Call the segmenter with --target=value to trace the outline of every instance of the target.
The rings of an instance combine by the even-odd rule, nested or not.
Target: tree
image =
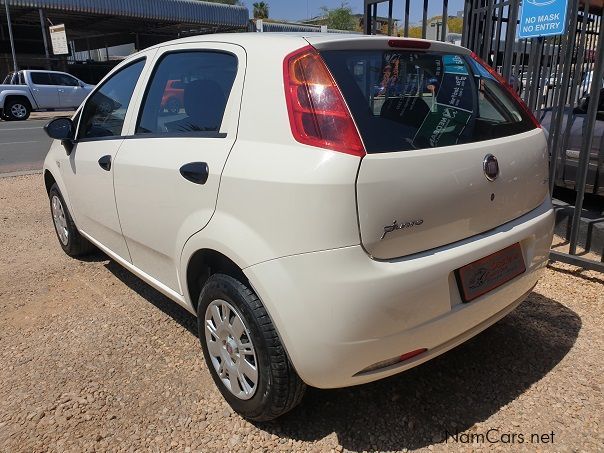
[[[264,2],[255,2],[257,3],[253,3],[253,17],[256,19],[267,19],[269,16],[269,7],[268,3]]]
[[[450,33],[462,33],[463,25],[463,19],[461,18],[456,17],[454,18],[449,18],[447,24],[448,24],[448,28]]]
[[[462,33],[463,25],[463,19],[455,17],[456,18],[449,18],[447,22],[448,33]],[[409,26],[409,37],[416,38],[422,38],[422,26]],[[441,21],[442,16],[438,15],[440,16],[435,16],[428,19],[428,27],[431,22],[437,21]],[[400,34],[402,35],[403,31],[401,30]]]
[[[340,7],[332,9],[330,9],[325,6],[321,7],[321,9],[324,13],[325,19],[325,23],[327,27],[332,29],[347,30],[353,31],[356,27],[356,21],[352,14],[352,10],[349,6],[347,2],[343,1]]]
[[[420,26],[410,26],[409,28],[408,35],[409,37],[414,38],[421,38],[422,36],[422,27]]]

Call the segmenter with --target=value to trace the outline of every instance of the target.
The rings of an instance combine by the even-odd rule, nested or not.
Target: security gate
[[[504,76],[540,120],[547,135],[550,155],[550,191],[556,186],[568,187],[576,191],[576,200],[569,229],[569,254],[551,250],[550,260],[569,263],[588,269],[604,272],[604,250],[598,251],[603,257],[599,260],[591,260],[578,255],[578,241],[585,193],[600,194],[604,210],[604,27],[602,23],[604,0],[569,0],[565,20],[565,35],[521,39],[517,38],[522,0],[465,0],[461,44],[472,50]],[[429,0],[417,1],[405,0],[403,15],[404,26],[402,35],[408,36],[410,4],[423,8],[422,37],[427,29]],[[365,33],[375,33],[374,20],[378,4],[388,2],[390,20],[393,0],[365,0]],[[433,0],[443,10],[440,22],[445,24],[437,39],[455,42],[451,34],[447,34],[448,0]],[[590,227],[599,222],[604,225],[604,218],[590,220]],[[535,0],[523,0],[534,5]]]
[[[572,216],[569,239],[569,253],[551,252],[550,259],[604,272],[604,257],[599,262],[576,255],[585,192],[590,192],[604,197],[604,30],[602,24],[603,0],[569,0],[566,18],[566,34],[558,36],[518,39],[519,15],[522,0],[466,0],[464,11],[464,30],[462,44],[477,53],[499,71],[519,93],[541,122],[547,134],[550,154],[550,188],[553,192],[554,185],[573,188],[577,194]]]

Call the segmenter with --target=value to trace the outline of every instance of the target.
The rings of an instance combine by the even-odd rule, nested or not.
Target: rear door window
[[[30,75],[33,84],[40,85],[54,85],[54,82],[52,81],[50,73],[44,72],[31,72]]]
[[[362,136],[367,152],[372,153],[400,151],[447,146],[492,139],[524,132],[534,128],[532,122],[517,103],[492,75],[472,59],[460,55],[430,52],[367,50],[321,51],[322,56],[339,86]]]
[[[142,134],[215,136],[219,132],[229,96],[237,73],[238,58],[230,53],[214,51],[196,51],[172,52],[161,58],[153,74],[142,104],[142,109],[136,131],[137,135]]]

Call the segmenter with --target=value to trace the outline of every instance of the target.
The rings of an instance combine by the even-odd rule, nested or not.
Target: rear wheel
[[[246,418],[256,421],[266,421],[279,417],[299,404],[304,394],[305,386],[291,365],[274,327],[264,307],[254,292],[238,280],[223,274],[214,274],[207,281],[201,293],[197,310],[199,335],[206,363],[215,382],[223,396],[234,410]]]
[[[95,250],[95,247],[88,241],[80,235],[66,206],[63,198],[56,183],[52,185],[49,193],[50,205],[53,222],[59,243],[61,247],[68,256],[75,257],[85,255]]]
[[[175,98],[170,98],[166,104],[166,110],[171,114],[176,114],[179,112],[180,108],[180,102]]]
[[[5,104],[3,112],[3,117],[10,121],[19,121],[26,120],[30,115],[31,111],[31,107],[26,100],[18,99],[9,99]]]

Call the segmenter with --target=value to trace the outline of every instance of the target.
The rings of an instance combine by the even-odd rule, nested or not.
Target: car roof
[[[328,47],[332,44],[337,46],[337,42],[342,45],[346,42],[350,44],[371,42],[384,44],[388,41],[394,39],[403,39],[411,41],[426,41],[431,43],[432,50],[449,50],[453,52],[462,53],[468,52],[466,48],[452,44],[439,41],[427,40],[423,40],[412,38],[402,38],[383,35],[367,35],[351,33],[335,33],[301,32],[294,33],[290,32],[265,32],[261,33],[249,32],[242,32],[238,33],[220,33],[214,34],[196,35],[165,42],[151,47],[156,48],[168,45],[182,43],[209,42],[222,42],[236,44],[246,47],[246,45],[256,45],[263,41],[291,41],[291,42],[304,40],[313,45],[317,45],[323,47]]]
[[[66,72],[61,71],[49,70],[39,69],[33,70],[31,70],[26,69],[22,71],[26,71],[34,73],[42,73],[40,72],[47,73],[55,73],[69,75],[73,77],[76,77]]]

